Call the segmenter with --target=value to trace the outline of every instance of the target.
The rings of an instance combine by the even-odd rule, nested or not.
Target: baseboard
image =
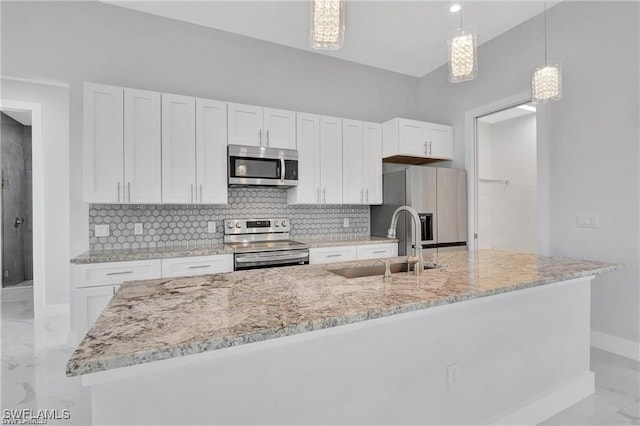
[[[491,423],[493,425],[536,425],[546,420],[594,393],[594,374],[589,371],[584,373],[570,383],[557,390],[552,392],[545,396]]]
[[[636,361],[640,361],[640,343],[629,340],[594,330],[591,330],[591,346],[606,351],[628,358],[632,359]]]

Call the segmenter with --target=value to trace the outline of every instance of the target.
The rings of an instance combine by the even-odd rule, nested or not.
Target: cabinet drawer
[[[381,244],[361,245],[357,246],[357,260],[365,259],[369,259],[389,257],[393,257],[397,256],[398,243],[386,243],[385,244]]]
[[[186,257],[180,258],[162,259],[162,278],[170,277],[189,276],[228,272],[233,271],[233,254],[225,254],[223,255]]]
[[[329,247],[313,248],[309,249],[310,264],[316,264],[337,262],[348,261],[357,259],[357,246],[340,246],[338,247]]]
[[[161,262],[158,258],[154,260],[149,260],[87,264],[83,264],[73,265],[72,276],[73,282],[76,288],[116,284],[126,281],[159,278],[161,277]]]

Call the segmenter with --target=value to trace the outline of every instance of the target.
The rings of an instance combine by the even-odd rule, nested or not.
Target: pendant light
[[[462,10],[459,10],[460,16],[460,27],[454,31],[448,41],[449,77],[449,82],[455,83],[472,80],[477,76],[478,65],[477,62],[477,39],[475,29],[471,27],[467,28],[463,28]]]
[[[547,9],[545,0],[544,5],[544,65],[534,69],[532,75],[532,101],[535,103],[549,103],[561,99],[562,95],[562,72],[560,63],[549,65],[547,59]]]
[[[312,0],[311,5],[310,22],[311,26],[310,35],[310,44],[312,48],[319,50],[337,50],[341,48],[344,40],[345,28],[345,0]]]

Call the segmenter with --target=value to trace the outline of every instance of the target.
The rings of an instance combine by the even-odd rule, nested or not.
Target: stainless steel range
[[[309,263],[309,251],[307,245],[290,240],[290,219],[234,219],[224,220],[224,242],[234,249],[234,270],[240,270],[279,266],[285,266]]]

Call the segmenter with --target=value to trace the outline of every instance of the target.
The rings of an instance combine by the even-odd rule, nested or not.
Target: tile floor
[[[17,409],[23,408],[38,409],[69,409],[71,418],[58,424],[91,425],[90,391],[82,387],[79,378],[67,378],[64,374],[64,367],[74,348],[67,343],[68,317],[54,317],[42,322],[33,320],[33,302],[28,298],[19,299],[3,297],[1,311],[1,386],[0,400],[2,408]],[[640,425],[640,398],[639,394],[640,380],[639,363],[604,351],[592,349],[591,369],[595,372],[596,389],[594,394],[544,422],[543,426],[560,425]],[[47,424],[56,424],[52,420]]]

